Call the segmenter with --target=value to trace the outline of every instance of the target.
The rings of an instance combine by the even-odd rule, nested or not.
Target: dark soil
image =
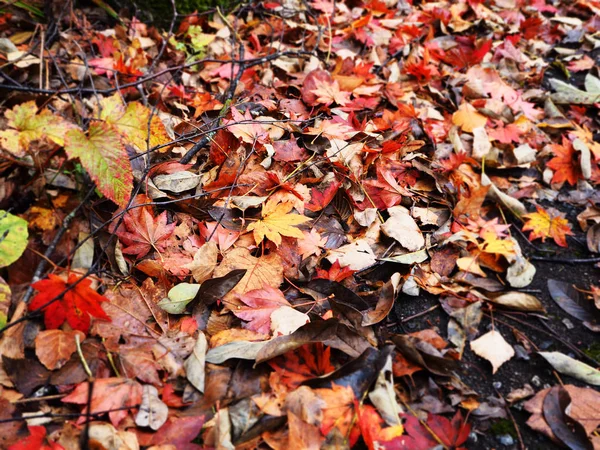
[[[584,327],[582,323],[559,308],[549,295],[546,280],[553,279],[569,282],[581,289],[589,289],[590,284],[600,284],[600,269],[593,264],[579,264],[575,265],[544,262],[534,262],[537,270],[534,280],[524,291],[537,296],[547,310],[546,319],[530,314],[510,314],[521,322],[516,321],[500,313],[495,314],[495,325],[509,343],[518,344],[513,333],[515,329],[526,335],[540,350],[561,352],[590,364],[595,364],[582,353],[576,353],[573,348],[585,351],[593,344],[598,342],[598,336]],[[460,375],[461,380],[480,395],[482,401],[489,396],[505,396],[515,389],[523,387],[528,382],[537,392],[558,382],[551,367],[545,360],[534,352],[529,355],[529,360],[520,359],[516,356],[501,367],[496,374],[492,375],[491,364],[474,354],[467,345],[463,357],[464,370]],[[510,408],[526,448],[551,450],[562,448],[541,434],[530,429],[526,424],[529,414],[522,408],[523,402],[518,402]],[[448,316],[440,307],[426,314],[402,323],[399,331],[407,333],[433,328],[442,336],[447,337]],[[474,433],[468,443],[468,447],[474,449],[519,449],[519,442],[516,437],[512,446],[501,445],[498,438],[490,428],[494,422],[475,420]],[[438,298],[423,291],[419,297],[401,296],[395,306],[396,320],[400,321],[426,310],[439,303]],[[562,383],[591,387],[573,378],[561,375]],[[488,317],[483,318],[480,328],[481,335],[491,325]],[[574,326],[571,330],[562,322],[567,318]],[[520,240],[522,248],[526,249],[528,245]],[[570,251],[571,257],[580,257],[575,255]],[[574,238],[580,241],[581,235]],[[583,257],[594,256],[587,254]]]

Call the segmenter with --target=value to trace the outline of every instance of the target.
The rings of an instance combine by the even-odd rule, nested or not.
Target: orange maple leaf
[[[543,243],[547,237],[551,237],[560,247],[567,247],[566,236],[573,235],[571,226],[568,221],[559,213],[551,214],[540,206],[536,206],[537,212],[527,214],[522,217],[527,219],[522,231],[531,231],[529,238],[530,241],[541,237]]]
[[[67,282],[57,275],[49,274],[48,278],[32,284],[32,287],[40,292],[34,297],[29,305],[29,311],[40,310],[44,311],[44,321],[47,329],[55,329],[59,327],[66,321],[74,329],[87,333],[90,325],[90,315],[99,318],[110,321],[110,317],[101,309],[100,303],[108,300],[90,288],[91,280],[87,279],[80,282],[66,293],[58,300],[51,302],[55,298],[67,290],[68,286],[74,284],[79,278],[76,274],[70,274]]]
[[[571,185],[575,185],[579,179],[583,179],[581,169],[576,152],[571,143],[564,135],[562,141],[562,145],[558,144],[552,144],[552,153],[556,156],[548,162],[547,166],[555,171],[552,179],[552,183],[558,183],[566,181]]]

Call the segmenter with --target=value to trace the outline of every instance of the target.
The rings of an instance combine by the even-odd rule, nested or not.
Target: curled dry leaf
[[[168,418],[168,406],[160,400],[157,389],[151,385],[144,385],[142,393],[142,401],[135,419],[135,423],[139,426],[144,427],[149,427],[155,431],[161,428]]]

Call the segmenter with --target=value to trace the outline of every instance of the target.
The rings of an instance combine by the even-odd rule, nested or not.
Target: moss
[[[583,350],[584,353],[588,356],[592,358],[597,361],[600,360],[600,342],[593,342],[588,348]]]
[[[506,419],[501,419],[492,424],[490,428],[491,432],[496,436],[499,436],[507,434],[515,438],[517,437],[517,434],[513,424],[510,420]]]

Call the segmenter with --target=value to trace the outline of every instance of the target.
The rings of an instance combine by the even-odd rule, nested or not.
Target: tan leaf
[[[504,363],[512,358],[515,353],[513,348],[508,344],[500,333],[496,330],[492,330],[479,338],[471,342],[471,348],[475,354],[489,361],[492,365],[493,369],[493,373],[496,373],[499,367]]]
[[[56,329],[42,331],[38,334],[35,340],[35,349],[36,355],[40,361],[47,369],[52,370],[58,369],[64,365],[69,359],[72,354],[76,351],[76,345],[75,336],[79,335],[81,343],[85,338],[85,334],[80,331],[64,331]]]
[[[193,262],[184,265],[183,267],[190,270],[196,282],[201,283],[210,278],[217,264],[218,251],[217,244],[213,241],[209,241],[196,251]]]
[[[230,301],[236,297],[236,294],[243,294],[252,290],[259,289],[266,285],[278,288],[283,281],[283,270],[281,257],[274,253],[258,258],[251,255],[248,249],[239,247],[234,249],[226,254],[220,265],[214,270],[213,277],[221,277],[226,275],[233,270],[240,269],[248,270],[242,279],[224,298],[226,301]]]

